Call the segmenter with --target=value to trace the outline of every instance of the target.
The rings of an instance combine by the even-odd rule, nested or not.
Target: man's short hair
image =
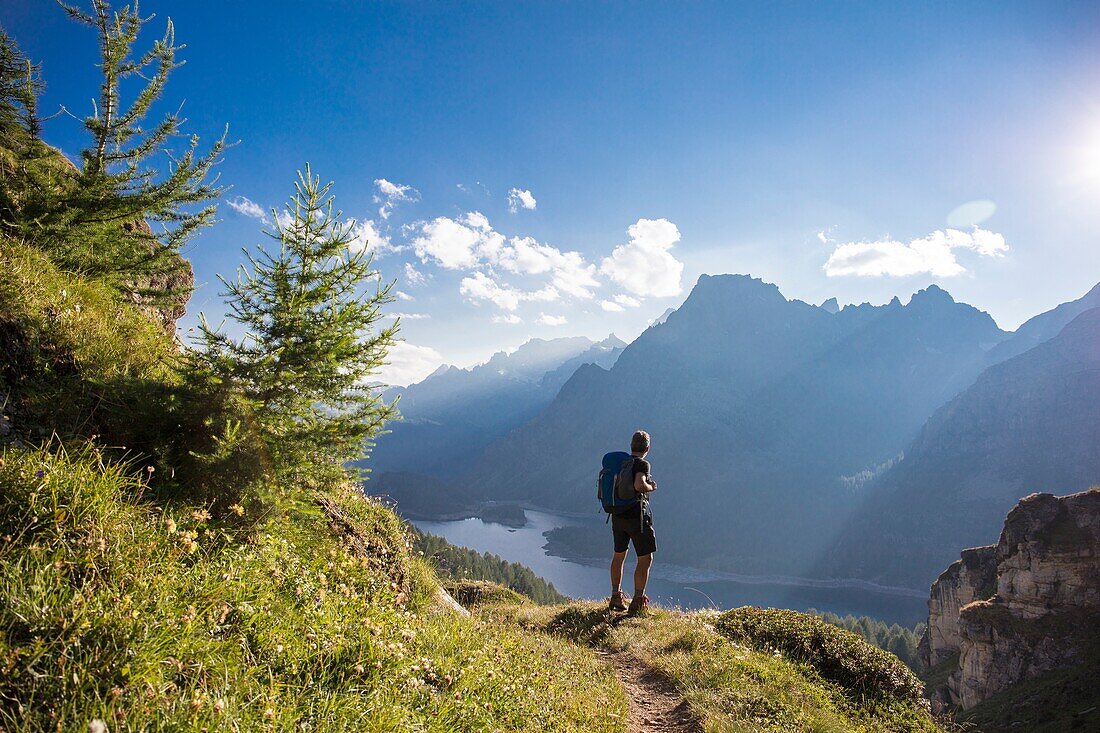
[[[632,452],[639,453],[644,453],[648,451],[650,446],[650,435],[645,431],[639,430],[634,433],[631,439],[630,447]]]

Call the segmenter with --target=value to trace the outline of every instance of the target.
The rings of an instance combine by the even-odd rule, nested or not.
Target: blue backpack
[[[640,498],[631,490],[632,497],[627,499],[620,498],[615,490],[617,477],[624,468],[624,464],[629,461],[633,465],[634,457],[629,453],[621,451],[614,451],[604,455],[597,482],[598,496],[604,511],[609,514],[618,514],[638,504]]]

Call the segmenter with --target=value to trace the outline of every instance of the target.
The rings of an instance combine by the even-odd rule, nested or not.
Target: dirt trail
[[[703,726],[671,682],[626,652],[614,652],[596,649],[598,656],[613,666],[629,700],[629,713],[627,733],[703,733]]]

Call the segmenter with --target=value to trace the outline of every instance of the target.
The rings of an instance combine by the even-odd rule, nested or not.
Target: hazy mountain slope
[[[1022,353],[1056,336],[1066,325],[1083,312],[1100,306],[1100,284],[1098,284],[1079,299],[1062,304],[1051,310],[1033,317],[1020,326],[1011,337],[991,350],[989,354],[989,365],[999,363]]]
[[[744,276],[702,276],[685,303],[663,324],[651,327],[626,349],[611,370],[580,368],[545,411],[489,448],[464,483],[487,498],[513,498],[570,510],[597,509],[590,488],[600,453],[622,446],[635,428],[646,428],[655,438],[651,456],[662,491],[655,499],[665,556],[688,564],[724,566],[750,572],[805,572],[813,567],[848,511],[841,476],[858,472],[899,453],[934,409],[975,376],[984,362],[982,347],[1004,337],[985,313],[954,302],[938,288],[918,294],[909,305],[847,307],[838,314],[784,297],[775,286]],[[529,469],[548,477],[544,484],[514,480],[514,456],[524,456]]]
[[[964,548],[974,546],[996,535],[1002,518],[1020,497],[1038,491],[1066,494],[1100,483],[1100,307],[1078,315],[1055,338],[984,372],[975,384],[934,414],[903,458],[874,485],[862,509],[849,521],[824,566],[828,574],[849,575],[915,586],[925,585]]]
[[[392,424],[392,432],[379,440],[373,458],[366,464],[376,471],[411,472],[451,478],[462,472],[487,444],[529,419],[551,401],[561,384],[583,363],[612,364],[625,344],[613,335],[596,344],[584,337],[571,337],[548,340],[532,339],[511,353],[499,352],[484,364],[467,369],[442,368],[421,382],[402,389],[388,390],[387,398],[401,396],[399,407],[404,421]]]
[[[955,303],[948,293],[934,285],[915,294],[905,307],[895,299],[872,317],[848,307],[836,317],[858,319],[854,330],[842,340],[754,398],[754,402],[770,407],[759,418],[756,431],[769,453],[794,457],[795,462],[814,461],[822,475],[833,477],[868,469],[896,457],[899,448],[914,436],[930,413],[970,384],[984,365],[984,347],[1004,337],[989,315],[967,305]]]

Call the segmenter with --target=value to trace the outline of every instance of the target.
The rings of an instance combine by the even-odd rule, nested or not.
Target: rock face
[[[924,668],[947,667],[929,677],[945,681],[931,685],[933,700],[966,710],[999,692],[1044,673],[1074,665],[1095,645],[1100,629],[1100,489],[1095,489],[1063,497],[1037,493],[1024,499],[1008,514],[998,545],[963,551],[962,558],[947,569],[932,586],[927,630],[920,646]]]
[[[960,652],[959,619],[960,610],[973,602],[991,597],[996,589],[995,545],[964,550],[960,558],[944,571],[933,585],[929,602],[929,619],[920,650],[921,658],[925,668],[933,667]]]

